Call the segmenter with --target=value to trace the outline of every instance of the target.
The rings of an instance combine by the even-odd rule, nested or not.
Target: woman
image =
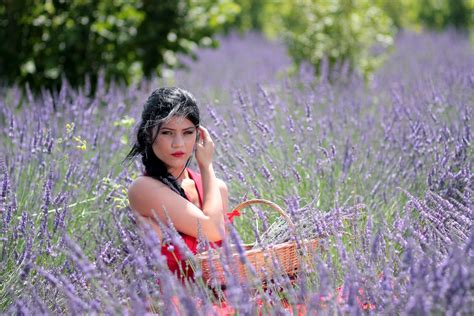
[[[188,247],[193,253],[197,253],[198,220],[202,235],[210,241],[212,246],[219,246],[225,234],[225,220],[241,215],[236,211],[226,214],[228,199],[228,191],[224,182],[216,178],[212,163],[214,144],[207,130],[200,125],[199,112],[195,98],[188,92],[179,88],[160,88],[152,93],[146,102],[138,128],[136,141],[126,158],[128,161],[140,155],[146,172],[131,183],[128,190],[129,204],[138,218],[150,224],[161,240],[163,234],[156,220],[167,223],[168,216]],[[172,249],[164,244],[160,250],[167,258],[168,267],[182,279],[193,276],[192,270],[186,270],[182,257],[177,248]],[[218,315],[234,315],[234,310],[223,302],[219,305],[214,305],[214,309]],[[187,168],[194,153],[201,174]],[[173,304],[178,308],[179,302],[175,296]],[[260,312],[263,301],[257,301]]]
[[[199,111],[195,98],[188,92],[178,87],[156,89],[146,101],[138,128],[136,142],[126,158],[128,160],[140,155],[145,170],[144,174],[133,181],[128,189],[129,204],[139,219],[148,222],[161,239],[163,235],[157,220],[167,224],[168,216],[188,247],[193,253],[197,252],[198,227],[212,246],[219,245],[225,234],[225,213],[228,202],[228,191],[224,182],[216,178],[212,163],[214,144],[207,130],[200,125]],[[163,245],[161,251],[167,257],[169,269],[182,277],[192,277],[192,271],[182,275],[179,268],[184,263],[177,247],[170,247]],[[199,169],[200,175],[187,167],[194,153]]]

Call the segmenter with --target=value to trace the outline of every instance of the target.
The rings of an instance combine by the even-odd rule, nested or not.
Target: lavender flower
[[[0,299],[6,313],[100,314],[173,313],[213,314],[219,300],[224,300],[240,314],[283,314],[290,311],[281,298],[294,305],[305,304],[308,314],[359,313],[391,314],[420,313],[472,314],[472,275],[473,230],[472,115],[474,58],[469,40],[455,33],[435,34],[400,33],[394,52],[368,82],[350,72],[347,63],[329,70],[327,60],[320,65],[320,78],[314,77],[314,69],[303,65],[290,77],[283,72],[291,62],[280,42],[268,42],[257,34],[222,36],[219,50],[197,50],[197,63],[180,56],[191,71],[175,70],[174,83],[193,91],[201,102],[202,121],[216,141],[215,162],[217,176],[226,181],[230,194],[229,209],[249,196],[271,200],[282,206],[298,227],[294,235],[277,214],[264,214],[268,225],[259,233],[253,221],[244,216],[235,222],[222,246],[222,264],[227,290],[208,288],[199,265],[169,221],[157,222],[164,235],[161,241],[148,225],[141,227],[126,204],[126,187],[141,173],[139,160],[127,169],[120,165],[131,130],[119,124],[125,116],[138,119],[140,106],[153,87],[167,84],[166,79],[154,78],[127,86],[112,82],[107,88],[102,73],[94,96],[89,77],[84,86],[74,90],[65,79],[59,91],[34,94],[26,87],[2,85],[0,105],[0,208],[1,212],[0,269],[6,273]],[[242,280],[235,271],[238,263],[251,269],[241,240],[256,240],[264,252],[287,240],[302,244],[302,239],[317,238],[318,246],[311,251],[302,251],[303,263],[295,281],[284,275],[280,262],[273,257],[275,270],[257,268]],[[196,282],[180,282],[170,272],[160,248],[164,245],[183,251],[195,272]],[[76,149],[75,136],[88,142],[85,150]],[[208,244],[200,238],[199,251],[208,249]],[[260,277],[269,279],[265,289]]]

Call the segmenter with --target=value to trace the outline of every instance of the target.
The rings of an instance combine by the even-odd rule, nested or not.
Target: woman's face
[[[163,123],[153,144],[153,150],[155,154],[160,160],[164,162],[167,167],[169,172],[173,174],[173,171],[181,172],[185,165],[189,157],[193,154],[193,150],[196,142],[196,126],[187,118],[180,116],[175,116]]]

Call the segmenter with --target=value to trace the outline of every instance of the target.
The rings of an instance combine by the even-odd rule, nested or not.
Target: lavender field
[[[274,315],[297,314],[297,306],[305,306],[306,314],[435,314],[466,315],[474,313],[474,282],[473,173],[474,49],[467,39],[454,33],[416,35],[403,33],[396,40],[394,51],[369,82],[351,74],[345,65],[331,72],[323,63],[320,78],[308,67],[302,67],[294,77],[285,75],[291,61],[281,44],[268,42],[256,34],[223,38],[219,50],[200,51],[197,63],[186,59],[189,69],[127,87],[100,83],[93,97],[87,85],[77,90],[68,87],[66,81],[58,94],[23,94],[19,87],[2,87],[0,102],[0,210],[0,311],[7,314],[106,314],[219,315],[221,305],[239,315],[267,314]],[[224,259],[227,283],[225,293],[203,283],[199,265],[195,265],[197,281],[183,285],[168,272],[158,239],[149,231],[139,231],[127,203],[126,187],[141,171],[137,162],[129,166],[121,164],[132,143],[133,128],[138,121],[144,101],[151,91],[162,85],[176,85],[192,91],[200,103],[203,125],[208,128],[216,144],[214,168],[229,187],[231,207],[249,198],[263,198],[281,205],[297,224],[298,232],[290,236],[279,215],[260,207],[235,220],[223,245],[256,241],[263,247],[292,239],[319,238],[319,249],[302,254],[307,260],[294,283],[281,273],[264,290],[261,281],[251,275],[242,283],[232,273],[232,263]],[[176,234],[169,229],[169,239],[179,244]]]

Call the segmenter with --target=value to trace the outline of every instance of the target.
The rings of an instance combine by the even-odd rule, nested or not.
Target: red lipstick
[[[186,154],[183,152],[179,151],[177,152],[171,154],[171,155],[178,158],[183,156]]]

